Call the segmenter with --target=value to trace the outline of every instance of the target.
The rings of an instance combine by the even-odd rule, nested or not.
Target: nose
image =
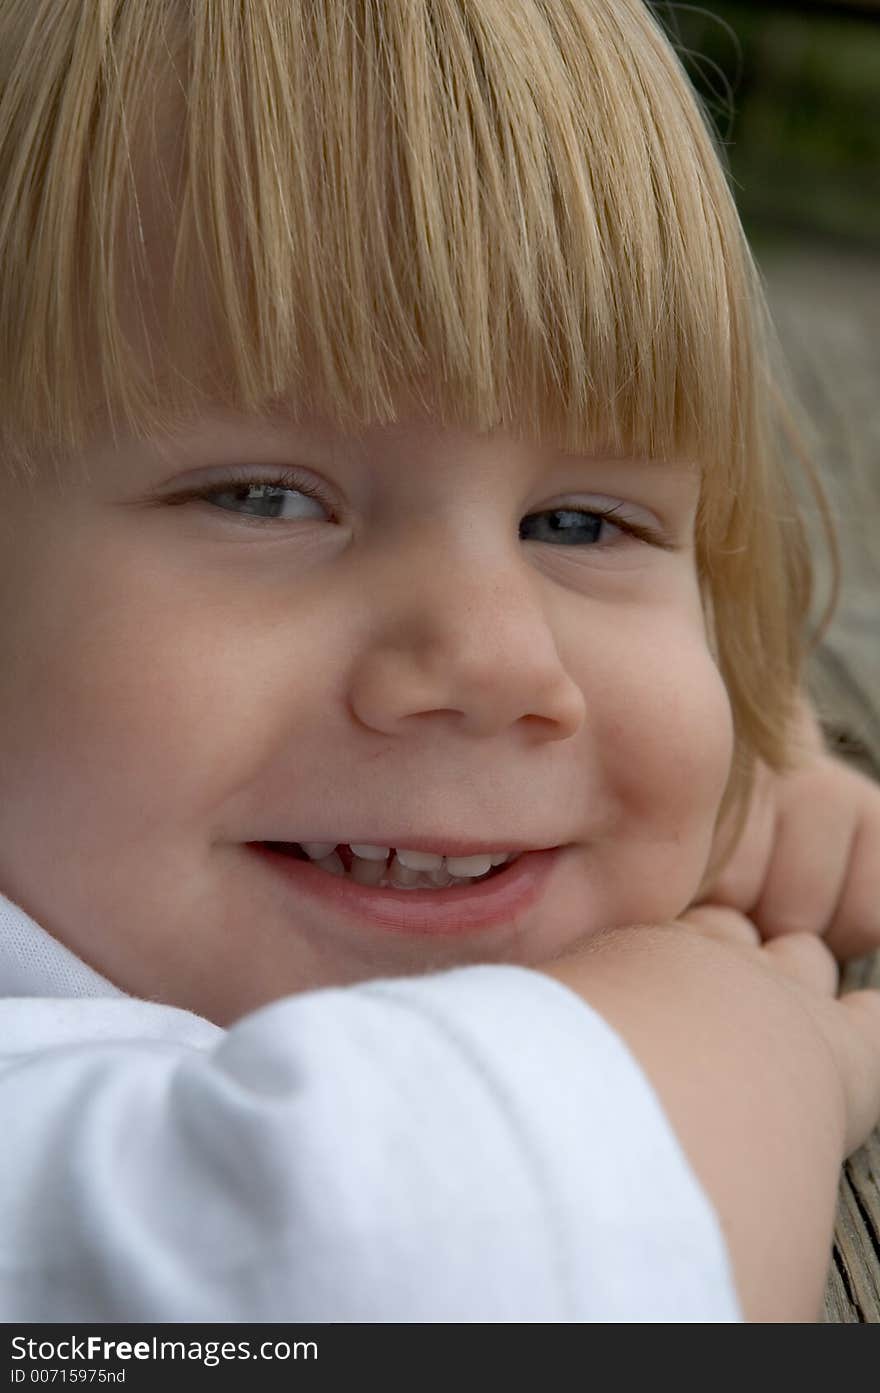
[[[486,739],[520,723],[537,739],[556,741],[570,738],[581,728],[585,711],[584,694],[566,669],[540,597],[541,576],[524,566],[521,552],[512,564],[473,565],[464,557],[457,566],[447,554],[442,565],[424,553],[396,576],[386,575],[370,593],[383,621],[365,642],[350,671],[349,704],[358,722],[372,730],[395,736],[432,717],[452,722],[457,731]]]

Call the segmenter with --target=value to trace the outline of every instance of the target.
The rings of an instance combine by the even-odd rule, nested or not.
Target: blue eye
[[[670,544],[658,530],[629,520],[617,519],[617,507],[607,509],[585,509],[555,508],[528,515],[519,525],[519,539],[568,546],[586,546],[592,549],[605,548],[610,544],[600,542],[603,532],[610,529],[613,534],[625,534],[644,542],[666,548]],[[615,541],[612,534],[611,544]]]
[[[605,512],[565,509],[559,508],[529,515],[519,525],[519,539],[550,543],[556,542],[568,546],[598,543],[604,529],[611,524],[609,514]]]
[[[176,506],[196,501],[204,502],[218,509],[257,523],[276,521],[308,521],[322,518],[332,511],[331,506],[313,486],[295,475],[285,475],[272,480],[246,477],[235,475],[204,488],[188,490],[167,500]],[[296,501],[290,505],[291,496],[296,496]]]
[[[214,489],[201,495],[207,501],[214,501],[218,507],[236,512],[234,504],[249,505],[248,512],[242,515],[273,520],[292,521],[322,516],[327,509],[318,497],[298,484],[293,486],[255,482],[240,483],[231,490]],[[296,501],[290,506],[291,496],[297,496]]]

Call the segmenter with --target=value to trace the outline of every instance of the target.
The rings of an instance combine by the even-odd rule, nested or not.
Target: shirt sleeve
[[[526,968],[489,965],[285,997],[224,1031],[174,1009],[126,1000],[6,1001],[0,1004],[0,1129],[0,1318],[6,1321],[565,1322],[730,1322],[743,1320],[719,1223],[642,1069],[610,1026],[564,985]]]

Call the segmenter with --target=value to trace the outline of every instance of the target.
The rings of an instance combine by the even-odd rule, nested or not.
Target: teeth
[[[322,843],[301,843],[302,848],[310,859],[317,861],[327,858],[335,849],[337,843],[328,844]]]
[[[372,860],[355,855],[352,859],[351,878],[362,885],[379,886],[386,872],[385,860]]]
[[[451,857],[404,848],[396,849],[388,866],[388,858],[394,849],[370,844],[350,844],[352,860],[349,876],[358,883],[369,886],[390,885],[400,889],[411,889],[420,886],[446,888],[456,881],[480,878],[494,868],[516,858],[516,853],[502,852],[469,856]],[[346,876],[345,864],[336,849],[338,843],[314,843],[302,842],[300,846],[312,862],[335,876]]]
[[[356,845],[350,843],[350,848],[354,856],[369,861],[387,861],[388,856],[391,848],[364,844]]]
[[[391,883],[398,887],[408,887],[416,884],[420,878],[420,873],[418,869],[410,867],[402,863],[396,854],[389,868],[388,873]]]
[[[473,878],[483,875],[491,869],[493,863],[489,855],[479,855],[467,857],[449,857],[445,858],[447,870],[453,877]]]
[[[333,850],[331,854],[321,858],[314,858],[315,864],[324,870],[334,875],[343,876],[346,874],[344,865],[338,854]]]
[[[414,870],[423,871],[431,871],[440,868],[444,860],[443,856],[419,851],[404,849],[397,849],[396,857],[401,865]]]
[[[493,853],[470,857],[449,858],[438,854],[403,848],[397,848],[396,856],[401,865],[410,869],[428,872],[439,868],[444,861],[462,866],[487,862],[486,869],[499,865],[512,858],[514,853]],[[392,848],[367,844],[349,844],[353,856],[368,861],[387,861]],[[300,844],[311,860],[325,859],[340,843],[304,843]],[[484,873],[480,871],[459,870],[452,873],[464,875]]]

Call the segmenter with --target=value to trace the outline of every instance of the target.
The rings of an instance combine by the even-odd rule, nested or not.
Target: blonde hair
[[[789,731],[807,648],[812,575],[804,526],[786,467],[784,404],[772,326],[710,125],[666,36],[641,0],[207,0],[0,0],[0,441],[7,471],[29,476],[36,455],[81,451],[100,409],[138,433],[158,433],[212,396],[250,413],[283,401],[295,412],[320,412],[343,429],[394,418],[399,394],[430,387],[430,405],[446,421],[520,432],[563,448],[685,457],[703,470],[695,547],[710,640],[733,707],[737,751],[719,816],[736,840],[756,757],[781,770],[793,762]],[[166,298],[146,273],[152,253],[168,258]],[[833,547],[828,508],[811,474]]]

